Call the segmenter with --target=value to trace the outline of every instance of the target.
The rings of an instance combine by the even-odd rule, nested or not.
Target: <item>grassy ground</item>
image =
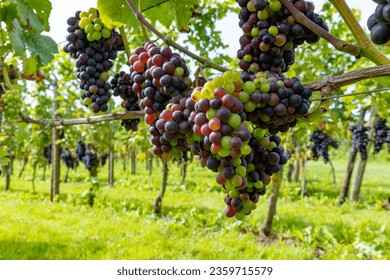
[[[259,239],[259,229],[264,219],[267,206],[266,198],[261,198],[255,211],[243,222],[224,217],[223,195],[215,184],[211,172],[196,165],[188,168],[188,176],[184,185],[179,184],[179,170],[175,164],[170,166],[169,185],[163,203],[163,212],[161,216],[153,213],[153,202],[158,193],[161,180],[161,170],[155,167],[152,176],[139,163],[136,176],[123,172],[121,163],[116,164],[116,185],[113,189],[105,187],[107,181],[106,168],[100,171],[99,183],[101,187],[95,195],[94,208],[88,205],[91,181],[83,179],[88,175],[81,165],[77,172],[70,172],[70,182],[61,184],[61,194],[56,203],[49,202],[49,175],[45,180],[36,180],[36,193],[32,193],[31,180],[32,171],[29,167],[20,179],[13,175],[11,190],[7,192],[0,192],[0,259],[390,259],[390,222],[390,212],[382,209],[382,201],[389,197],[390,163],[370,162],[367,166],[360,201],[356,203],[347,202],[340,207],[334,205],[340,188],[346,164],[341,161],[335,162],[337,184],[332,184],[330,167],[320,162],[310,161],[308,165],[308,188],[311,196],[301,201],[299,183],[283,183],[273,226],[274,238],[266,241]],[[0,182],[0,188],[4,187],[4,178]],[[15,175],[21,167],[16,164]]]

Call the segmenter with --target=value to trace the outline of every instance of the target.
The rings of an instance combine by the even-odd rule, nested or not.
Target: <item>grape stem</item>
[[[308,18],[301,12],[288,0],[279,0],[289,11],[293,16],[297,22],[303,25],[333,45],[337,50],[348,53],[358,58],[361,54],[361,47],[358,45],[353,45],[346,42],[334,36],[316,24]]]
[[[203,64],[203,67],[206,67],[214,69],[218,71],[223,72],[230,70],[228,69],[220,66],[200,56],[193,53],[187,49],[176,43],[170,38],[164,35],[160,32],[147,21],[144,17],[137,9],[133,3],[132,0],[126,0],[126,1],[138,20],[139,21],[146,27],[160,38],[168,45],[180,51]]]
[[[144,24],[143,25],[142,21],[139,20],[140,25],[144,38],[145,41],[148,42],[150,41],[150,39],[148,35],[147,31]],[[138,0],[138,9],[141,10],[141,0]]]
[[[120,34],[122,39],[125,51],[127,58],[128,61],[131,55],[131,51],[130,50],[128,41],[125,33],[124,27],[123,25],[118,29],[120,30]]]
[[[361,50],[361,56],[365,57],[369,59],[377,65],[383,65],[390,64],[390,59],[386,57],[383,53],[379,51],[368,37],[345,1],[346,0],[330,0],[331,4],[335,7],[341,16],[344,20],[357,42],[357,43]]]

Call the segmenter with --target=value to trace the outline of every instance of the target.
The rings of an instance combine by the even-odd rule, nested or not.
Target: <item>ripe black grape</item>
[[[318,160],[318,158],[322,156],[325,163],[329,163],[329,154],[328,150],[329,146],[331,146],[337,149],[338,147],[338,143],[328,135],[321,130],[317,129],[312,134],[310,138],[310,140],[312,143],[310,147],[313,160]]]
[[[351,125],[349,128],[350,132],[351,130],[353,134],[353,147],[360,153],[361,157],[361,159],[366,160],[368,156],[367,145],[369,140],[368,137],[368,133],[367,135],[368,128],[363,126],[364,125]]]
[[[367,22],[367,26],[370,31],[371,39],[374,43],[379,45],[386,44],[390,39],[390,2],[385,0],[373,0],[378,4],[374,13],[368,18]]]
[[[374,139],[374,153],[378,153],[381,149],[383,145],[387,143],[390,153],[390,128],[386,126],[386,121],[387,120],[378,118],[374,125],[375,132]]]

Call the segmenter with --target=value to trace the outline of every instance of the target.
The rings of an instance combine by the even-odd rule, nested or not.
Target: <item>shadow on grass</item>
[[[52,242],[33,242],[25,241],[3,240],[0,243],[0,260],[75,260],[94,259],[94,255],[100,252],[104,252],[106,248],[105,244],[89,241],[86,242],[82,241],[70,244],[64,244]]]

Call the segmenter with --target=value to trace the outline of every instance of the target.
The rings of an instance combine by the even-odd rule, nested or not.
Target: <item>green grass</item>
[[[0,259],[234,259],[390,259],[390,213],[382,208],[382,201],[389,196],[390,169],[388,163],[370,162],[367,166],[359,203],[347,202],[338,208],[335,203],[344,174],[346,164],[341,161],[335,162],[337,184],[332,184],[330,167],[320,162],[309,161],[308,166],[308,187],[310,196],[301,201],[299,183],[283,182],[273,226],[274,238],[266,241],[259,239],[259,230],[266,214],[267,198],[261,198],[255,211],[243,222],[224,217],[223,195],[214,183],[213,173],[196,165],[188,168],[188,176],[185,185],[179,185],[179,168],[171,163],[168,189],[164,198],[162,215],[153,214],[153,202],[159,191],[162,174],[156,166],[151,177],[140,163],[135,176],[123,171],[119,161],[116,166],[116,187],[106,188],[107,179],[106,168],[100,171],[99,178],[100,188],[96,193],[93,208],[87,204],[92,183],[84,178],[88,175],[83,167],[70,173],[70,182],[61,184],[61,194],[53,204],[49,199],[49,171],[46,181],[36,180],[36,192],[32,193],[31,180],[32,171],[28,168],[21,179],[13,175],[11,190],[7,192],[0,192]],[[19,172],[20,165],[15,166],[15,175]],[[5,183],[3,178],[0,187]]]

